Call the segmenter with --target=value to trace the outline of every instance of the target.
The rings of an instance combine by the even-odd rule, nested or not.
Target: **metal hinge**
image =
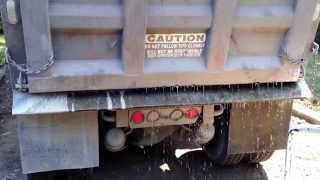
[[[286,51],[282,48],[282,53],[278,56],[286,59],[293,64],[301,65],[300,66],[300,72],[299,79],[303,79],[305,76],[306,70],[306,60],[303,58],[294,58],[290,57]],[[310,52],[311,52],[313,56],[315,61],[319,58],[316,57],[318,56],[319,46],[320,45],[315,42],[313,42],[310,47]],[[314,68],[314,71],[317,71],[317,68]],[[315,74],[317,73],[312,73]]]
[[[300,65],[305,63],[305,59],[301,58],[294,58],[288,55],[288,52],[283,48],[282,47],[282,51],[280,55],[278,56],[287,60],[291,63],[293,64],[297,64]]]
[[[15,88],[21,91],[26,91],[28,88],[27,80],[25,75],[22,74],[22,72],[19,72],[19,74],[18,78],[17,78],[15,83],[14,86]]]

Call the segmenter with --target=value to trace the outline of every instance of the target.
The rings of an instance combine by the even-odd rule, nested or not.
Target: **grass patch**
[[[3,34],[1,34],[0,37],[0,66],[5,64],[5,48],[4,50],[5,44],[5,39]]]
[[[312,89],[314,93],[317,97],[320,97],[320,64],[317,65],[318,67],[318,71],[316,73],[315,80],[313,76],[315,66],[316,66],[316,61],[313,57],[309,62],[306,69],[306,74],[305,79],[309,85]],[[319,58],[318,63],[320,63],[320,57],[317,58]]]
[[[305,106],[314,111],[320,112],[320,103],[317,101],[301,100],[295,100],[295,103],[297,103]]]
[[[4,47],[5,45],[5,39],[3,34],[1,34],[0,37],[0,48]]]

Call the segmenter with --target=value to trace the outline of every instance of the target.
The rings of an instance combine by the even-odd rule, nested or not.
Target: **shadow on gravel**
[[[90,170],[88,178],[84,176],[85,171],[80,171],[58,172],[55,176],[51,174],[40,174],[34,175],[34,180],[47,179],[54,180],[69,179],[108,180],[112,179],[128,180],[141,180],[145,179],[152,180],[169,180],[173,179],[178,180],[178,179],[191,180],[222,179],[224,180],[235,179],[239,180],[244,179],[257,179],[261,180],[268,179],[265,171],[261,165],[256,165],[252,166],[248,165],[243,165],[232,167],[221,167],[213,165],[202,151],[198,151],[187,154],[178,159],[162,151],[162,149],[158,147],[151,148],[147,150],[143,150],[132,147],[120,153],[105,153],[101,160],[100,167]],[[68,173],[69,177],[65,177]],[[70,175],[74,177],[70,179]]]

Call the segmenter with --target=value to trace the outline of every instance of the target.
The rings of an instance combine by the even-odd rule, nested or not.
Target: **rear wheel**
[[[275,151],[265,151],[263,152],[249,153],[244,156],[243,161],[243,162],[250,163],[257,163],[265,161],[271,158],[274,152]]]
[[[88,180],[93,171],[92,167],[88,169],[74,170],[64,170],[60,171],[44,172],[40,173],[30,174],[24,176],[23,180],[44,180],[42,179],[49,180]]]
[[[218,163],[225,166],[230,166],[239,164],[243,159],[245,155],[243,154],[235,154],[231,155],[227,155],[223,161],[221,162]]]
[[[252,153],[234,154],[228,154],[228,143],[229,125],[229,121],[230,105],[229,105],[221,116],[217,117],[215,117],[215,126],[217,130],[214,139],[203,147],[209,158],[215,163],[219,165],[225,166],[229,166],[236,165],[242,162],[245,163],[257,163],[268,160],[272,155],[274,151],[268,151]]]
[[[230,166],[239,164],[243,159],[245,156],[245,154],[228,154],[227,150],[228,148],[228,141],[229,125],[228,127],[229,114],[230,106],[227,106],[224,112],[221,116],[215,117],[215,126],[217,130],[214,139],[203,147],[209,158],[215,163],[219,165],[226,166]]]

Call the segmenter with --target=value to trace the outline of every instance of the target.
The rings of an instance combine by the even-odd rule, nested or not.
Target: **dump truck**
[[[1,0],[1,8],[3,24],[7,47],[6,58],[9,65],[13,95],[12,112],[18,124],[18,133],[22,170],[26,174],[59,170],[91,168],[99,166],[99,156],[101,147],[114,153],[121,151],[129,146],[145,147],[168,142],[176,149],[193,148],[201,148],[214,163],[221,165],[235,165],[241,163],[258,163],[268,159],[275,150],[286,148],[293,99],[312,97],[310,89],[303,79],[305,66],[312,53],[318,50],[313,41],[318,25],[320,8],[318,0],[59,0]]]

